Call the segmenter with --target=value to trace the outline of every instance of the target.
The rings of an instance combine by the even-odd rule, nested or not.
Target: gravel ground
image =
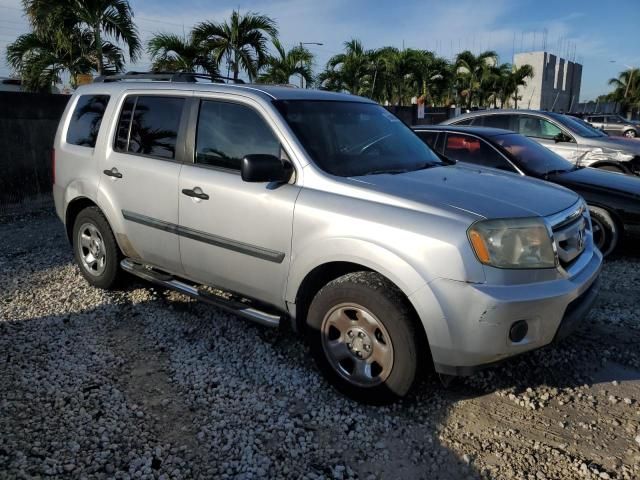
[[[123,291],[105,292],[89,287],[74,264],[61,224],[50,212],[0,220],[0,478],[304,478],[425,479],[506,478],[529,479],[640,479],[640,254],[632,249],[605,264],[600,302],[579,330],[562,343],[521,357],[467,379],[458,379],[445,388],[436,378],[426,378],[409,398],[390,407],[362,406],[339,396],[319,377],[306,348],[293,334],[261,327],[169,291],[163,291],[135,281]]]

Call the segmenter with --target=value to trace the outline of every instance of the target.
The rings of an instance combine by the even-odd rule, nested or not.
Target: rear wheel
[[[119,263],[121,259],[121,255],[108,221],[97,207],[88,207],[80,212],[76,218],[73,231],[73,240],[74,256],[82,274],[90,284],[99,288],[108,289],[114,287],[118,282],[122,274],[119,268]]]
[[[321,289],[311,303],[307,317],[307,335],[312,353],[321,372],[339,391],[359,401],[377,404],[390,403],[407,394],[415,381],[418,364],[418,346],[412,311],[400,291],[389,280],[374,272],[355,272],[343,276],[331,282]]]
[[[607,211],[598,207],[590,206],[589,208],[593,230],[593,235],[594,243],[605,257],[610,254],[615,250],[621,234],[620,229],[615,221]]]

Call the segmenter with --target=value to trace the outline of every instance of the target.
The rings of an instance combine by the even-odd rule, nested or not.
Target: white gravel
[[[121,292],[103,292],[87,286],[74,265],[60,222],[48,212],[0,221],[0,478],[315,478],[422,478],[426,479],[503,478],[533,479],[554,478],[640,478],[640,255],[615,259],[605,266],[603,294],[596,309],[578,332],[561,344],[516,359],[445,388],[435,378],[425,379],[411,397],[389,408],[358,405],[335,393],[319,376],[303,343],[291,333],[266,329],[169,291],[160,291],[135,281]]]

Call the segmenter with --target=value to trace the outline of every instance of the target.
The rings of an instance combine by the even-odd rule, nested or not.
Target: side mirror
[[[259,183],[266,182],[284,182],[288,181],[291,175],[291,167],[287,165],[277,157],[273,155],[263,154],[251,154],[246,156],[242,159],[241,170],[242,181]]]

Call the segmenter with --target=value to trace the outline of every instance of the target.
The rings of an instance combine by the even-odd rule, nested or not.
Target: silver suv
[[[571,116],[552,112],[529,110],[488,110],[469,113],[442,122],[442,124],[483,126],[510,130],[532,138],[576,165],[601,168],[622,173],[640,175],[640,141],[628,138],[611,137],[582,120]]]
[[[595,127],[604,131],[609,135],[622,136],[633,138],[640,136],[640,127],[631,122],[628,121],[618,114],[597,114],[584,117],[583,119]]]
[[[582,199],[567,189],[506,173],[444,164],[410,129],[379,105],[357,96],[276,86],[126,81],[81,86],[70,100],[55,137],[54,200],[83,276],[95,287],[111,288],[121,279],[122,271],[211,303],[268,326],[289,325],[305,336],[321,372],[342,392],[366,402],[388,402],[407,394],[423,364],[433,364],[441,374],[467,374],[475,368],[542,346],[565,335],[585,315],[595,298],[602,256],[593,245],[590,217]]]

